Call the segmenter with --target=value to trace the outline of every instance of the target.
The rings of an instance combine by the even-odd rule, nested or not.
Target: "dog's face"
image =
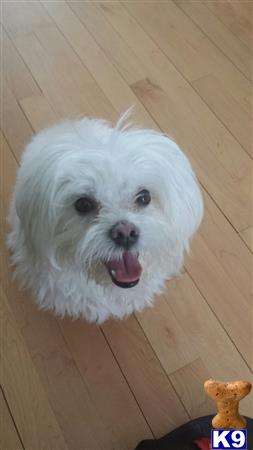
[[[58,269],[84,271],[88,277],[105,286],[114,286],[118,288],[130,288],[136,286],[141,279],[152,275],[151,271],[157,271],[169,261],[176,272],[181,262],[183,252],[202,218],[202,201],[198,186],[188,161],[176,145],[167,137],[151,131],[128,129],[113,129],[103,122],[85,120],[72,124],[63,124],[40,134],[30,146],[41,145],[41,159],[35,158],[32,151],[24,157],[26,172],[20,171],[19,178],[26,177],[26,181],[17,199],[17,212],[24,225],[26,239],[32,254],[36,255],[36,259],[47,260]]]

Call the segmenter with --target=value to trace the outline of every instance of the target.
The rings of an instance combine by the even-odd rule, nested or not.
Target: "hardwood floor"
[[[159,437],[192,418],[214,412],[214,405],[203,394],[203,382],[210,377],[226,380],[243,378],[252,381],[253,357],[252,300],[251,296],[253,235],[252,210],[252,2],[241,0],[205,0],[67,1],[41,0],[19,1],[1,0],[1,65],[3,77],[1,87],[1,288],[1,335],[0,446],[2,450],[132,450],[140,440],[154,436]],[[135,119],[144,126],[160,129],[176,139],[191,160],[202,186],[205,203],[205,219],[186,259],[183,275],[169,282],[166,295],[158,297],[155,306],[122,322],[108,321],[101,327],[87,325],[84,321],[58,320],[51,314],[38,311],[33,304],[29,292],[19,290],[16,282],[12,280],[7,251],[4,243],[7,230],[6,215],[19,161],[25,144],[35,132],[63,117],[76,117],[82,114],[102,117],[112,121],[134,103]],[[242,413],[253,417],[253,398],[251,394],[241,403]]]

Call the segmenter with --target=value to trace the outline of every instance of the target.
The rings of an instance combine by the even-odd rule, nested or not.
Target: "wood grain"
[[[52,106],[48,101],[45,96],[41,95],[37,95],[33,96],[29,96],[21,100],[20,99],[20,104],[24,113],[32,127],[35,132],[39,132],[39,131],[52,125],[59,120],[64,119],[64,115],[62,115],[55,111]]]
[[[232,223],[238,230],[242,229],[244,223],[251,224],[252,220],[251,213],[251,206],[252,202],[251,187],[252,160],[247,156],[235,141],[227,141],[228,136],[226,131],[216,127],[217,124],[211,123],[212,117],[206,118],[203,110],[202,123],[205,123],[205,132],[203,135],[203,129],[189,119],[190,115],[190,111],[186,114],[186,107],[183,109],[171,108],[171,101],[176,92],[169,94],[158,85],[154,83],[149,79],[139,81],[132,86],[135,93],[145,106],[151,112],[153,117],[163,130],[170,135],[173,128],[176,140],[180,143],[193,162],[200,180],[205,188]],[[216,135],[212,135],[212,126],[213,124]],[[197,97],[193,96],[192,100],[195,101]],[[230,153],[225,149],[230,147]],[[229,172],[225,169],[229,165]],[[230,156],[230,162],[227,160]],[[206,151],[202,150],[206,147]]]
[[[252,80],[251,55],[250,49],[241,42],[233,33],[229,31],[217,17],[200,1],[184,0],[175,0],[175,2],[193,21],[203,32],[227,57],[249,80]],[[215,3],[224,3],[222,2],[212,2]]]
[[[19,159],[24,148],[33,135],[33,131],[29,123],[23,113],[18,102],[13,93],[9,87],[5,79],[2,79],[1,105],[0,116],[0,126],[10,145],[17,159]]]
[[[33,1],[32,3],[26,0],[21,2],[16,0],[9,2],[4,2],[2,9],[2,20],[6,29],[11,37],[14,38],[18,36],[23,35],[29,34],[42,28],[46,28],[52,24],[51,20],[43,9],[38,1]]]
[[[52,26],[46,29],[42,29],[33,34],[22,36],[15,39],[15,45],[25,61],[34,77],[37,81],[44,94],[56,110],[60,113],[71,117],[77,117],[82,114],[91,115],[100,115],[110,120],[117,117],[109,101],[104,95],[87,70],[62,36],[56,27]],[[46,51],[50,47],[50,52]]]
[[[142,314],[138,314],[138,319],[164,368],[169,376],[188,365],[201,358],[206,368],[207,378],[233,379],[244,373],[246,379],[251,377],[251,372],[237,349],[233,349],[233,345],[223,327],[217,320],[217,316],[209,309],[209,305],[187,272],[186,273],[178,279],[168,282],[168,295],[158,298],[155,310],[147,309]],[[252,354],[252,348],[248,344],[247,349],[249,362]],[[251,411],[252,399],[248,398],[248,411]],[[246,323],[249,334],[251,330],[251,323]],[[239,318],[239,324],[243,318],[242,313]],[[233,359],[237,358],[236,364],[232,364]],[[225,301],[222,307],[226,310]],[[201,393],[201,382],[198,389]],[[184,384],[187,388],[187,379]]]
[[[96,27],[95,38],[91,35],[73,12],[71,8],[64,2],[52,2],[44,1],[43,3],[48,12],[71,45],[99,85],[118,113],[121,114],[130,107],[134,105],[134,117],[145,127],[157,128],[155,123],[142,105],[138,100],[128,85],[118,71],[114,64],[114,59],[117,55],[121,55],[121,60],[125,58],[125,65],[131,77],[136,69],[137,73],[133,80],[137,80],[142,72],[137,67],[133,68],[128,54],[122,54],[121,53],[120,46],[113,30],[110,26],[106,29],[100,27],[98,22]],[[101,39],[108,41],[108,46],[111,52],[109,57],[98,44],[96,38],[98,33],[101,33]]]
[[[197,90],[199,94],[209,106],[212,111],[215,112],[225,126],[229,129],[231,133],[238,141],[245,150],[251,157],[253,156],[251,127],[252,125],[252,117],[240,103],[227,89],[225,80],[221,81],[213,75],[209,75],[207,76],[192,82],[192,86]]]
[[[209,372],[201,358],[199,358],[175,372],[170,375],[170,378],[178,393],[179,392],[183,402],[192,418],[196,418],[205,415],[209,414],[211,415],[215,413],[215,406],[211,400],[205,395],[203,387],[204,382],[210,377],[210,372]],[[196,409],[196,404],[199,406]]]
[[[242,2],[239,0],[230,0],[219,2],[215,2],[211,0],[202,0],[206,7],[215,14],[216,18],[220,21],[239,39],[252,50],[252,40],[253,36],[252,21],[252,2],[245,0]]]
[[[148,340],[138,322],[133,316],[123,323],[111,321],[103,325],[102,329],[111,348],[129,385],[130,385],[137,401],[151,428],[154,432],[156,436],[160,436],[175,428],[182,422],[187,421],[188,417],[183,405],[179,400],[163,369]],[[170,410],[174,414],[167,414]]]
[[[133,89],[136,95],[150,113],[161,129],[174,138],[188,152],[197,170],[198,176],[217,203],[229,218],[236,228],[241,229],[244,222],[251,224],[251,216],[248,208],[248,217],[241,217],[246,213],[245,200],[249,205],[252,201],[251,190],[251,160],[238,143],[227,131],[210,111],[210,110],[165,56],[157,45],[149,36],[155,26],[155,32],[158,33],[158,27],[156,22],[150,20],[143,24],[148,30],[148,34],[138,23],[151,7],[155,8],[154,4],[149,1],[143,9],[144,2],[123,2],[132,13],[138,14],[138,21],[134,19],[125,8],[118,3],[110,2],[95,4],[87,2],[70,4],[91,32],[99,25],[100,30],[108,27],[106,19],[110,22],[122,38],[120,42],[123,54],[126,47],[132,49],[131,60],[142,66],[146,73],[146,78],[132,84]],[[130,85],[132,81],[120,60],[121,53],[117,53],[117,67]],[[110,51],[106,41],[100,38],[100,34],[96,37],[106,53]],[[244,87],[243,95],[250,94],[250,89]],[[246,79],[240,75],[242,86],[245,82],[250,85]],[[162,9],[166,2],[161,2],[158,9]],[[200,123],[205,124],[204,128],[199,126]],[[235,180],[234,176],[239,179],[239,183]],[[241,195],[242,199],[235,200]],[[196,67],[192,62],[191,67]],[[167,14],[171,21],[171,15]],[[236,79],[236,85],[240,85]]]
[[[67,341],[72,354],[76,362],[90,396],[100,417],[109,439],[107,445],[111,444],[114,448],[131,449],[142,437],[151,438],[152,434],[134,399],[113,355],[103,335],[97,326],[85,324],[81,321],[74,321],[67,319],[60,322],[60,326]]]
[[[0,448],[4,450],[23,450],[23,446],[20,440],[12,418],[2,390],[0,387],[0,409],[1,413],[0,428]]]
[[[4,391],[18,429],[25,447],[45,449],[51,448],[66,449],[66,444],[49,402],[41,385],[34,367],[10,309],[6,295],[1,286],[0,290],[1,304],[0,303],[1,312],[0,316],[2,333],[4,337],[2,355],[1,379]]]
[[[240,234],[242,238],[252,252],[253,252],[253,227],[250,227],[245,230],[242,230]]]
[[[1,50],[2,68],[2,72],[9,87],[17,100],[33,95],[39,95],[41,92],[36,82],[33,78],[31,74],[20,55],[5,31],[1,25],[0,28],[0,43],[2,51]]]

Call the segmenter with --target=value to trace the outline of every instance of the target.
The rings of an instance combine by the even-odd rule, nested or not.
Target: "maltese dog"
[[[128,114],[124,114],[114,127],[102,120],[84,118],[76,121],[65,121],[41,132],[32,139],[23,155],[10,210],[9,221],[11,230],[7,240],[18,277],[23,281],[23,285],[32,289],[39,307],[53,311],[61,316],[84,317],[91,322],[103,323],[109,316],[120,319],[151,304],[153,297],[162,290],[166,280],[179,273],[183,263],[184,250],[188,249],[190,239],[199,226],[203,215],[203,203],[199,187],[189,161],[176,144],[167,136],[158,132],[134,127],[127,123]]]

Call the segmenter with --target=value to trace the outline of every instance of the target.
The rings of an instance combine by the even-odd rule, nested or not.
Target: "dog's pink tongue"
[[[135,281],[139,279],[142,271],[142,268],[138,260],[138,255],[129,251],[125,251],[121,260],[112,260],[107,263],[107,266],[110,272],[114,271],[112,274],[115,279],[120,282],[130,282]]]

